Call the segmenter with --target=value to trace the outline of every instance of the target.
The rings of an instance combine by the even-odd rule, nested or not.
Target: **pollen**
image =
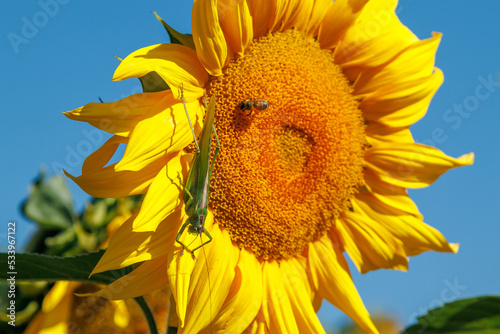
[[[316,41],[293,29],[268,35],[254,41],[241,58],[232,60],[225,68],[222,76],[213,78],[208,87],[209,94],[216,96],[216,116],[215,125],[221,144],[221,149],[211,178],[210,206],[214,214],[215,222],[228,231],[234,243],[251,251],[261,259],[286,259],[302,253],[310,242],[315,241],[330,230],[339,216],[350,207],[350,201],[363,184],[364,153],[366,146],[364,122],[350,83],[335,62],[331,51],[321,49]],[[251,113],[238,107],[245,100],[268,102],[268,108],[264,110],[252,109]]]

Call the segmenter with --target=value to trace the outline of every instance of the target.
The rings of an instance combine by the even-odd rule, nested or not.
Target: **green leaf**
[[[75,231],[73,227],[70,227],[60,232],[56,235],[52,237],[47,237],[45,240],[45,244],[48,248],[45,252],[51,255],[61,255],[61,253],[73,246],[77,240]]]
[[[95,274],[89,278],[91,272],[104,253],[104,249],[100,251],[68,257],[51,256],[38,254],[31,254],[27,253],[15,255],[15,268],[12,270],[2,270],[0,273],[0,279],[9,279],[11,275],[7,272],[14,271],[18,273],[14,275],[17,281],[47,281],[52,282],[60,280],[78,281],[87,283],[102,284],[109,284],[125,274],[129,270],[114,270]],[[9,268],[7,261],[9,255],[5,253],[0,253],[0,268]]]
[[[417,333],[436,334],[440,334],[444,333],[449,334],[487,334],[500,333],[500,296],[483,296],[475,298],[465,299],[446,304],[442,307],[431,310],[428,314],[418,318],[418,322],[405,330],[402,334],[413,334]]]
[[[22,211],[25,216],[39,224],[43,228],[50,230],[60,230],[71,226],[73,219],[72,197],[62,176],[54,176],[47,181],[44,180],[43,171],[33,185],[30,196],[22,205]]]
[[[140,81],[144,92],[148,93],[149,92],[157,92],[166,90],[170,89],[169,87],[161,77],[154,71],[152,71],[142,77],[139,78]]]
[[[188,34],[183,34],[177,31],[170,26],[154,11],[153,12],[156,17],[163,25],[169,35],[171,43],[184,45],[194,50],[196,50],[192,35]]]

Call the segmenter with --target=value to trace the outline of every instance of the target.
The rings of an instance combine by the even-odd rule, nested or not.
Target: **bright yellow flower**
[[[71,178],[92,196],[113,197],[146,194],[140,213],[119,228],[94,273],[143,262],[136,270],[100,293],[122,298],[136,296],[168,284],[172,292],[180,325],[186,333],[213,331],[261,333],[324,333],[316,314],[324,298],[346,313],[367,333],[377,333],[351,279],[343,252],[347,252],[361,273],[380,268],[407,270],[408,257],[425,251],[456,252],[458,245],[448,243],[438,231],[422,222],[422,216],[405,189],[427,187],[448,169],[473,163],[472,153],[454,160],[435,148],[415,143],[408,128],[425,114],[431,99],[442,82],[443,74],[433,63],[441,34],[421,41],[399,21],[395,13],[396,1],[382,0],[308,0],[195,0],[192,17],[193,43],[153,45],[134,52],[122,61],[112,79],[140,78],[154,70],[172,90],[134,95],[112,103],[92,103],[65,114],[73,119],[87,122],[115,135],[84,162],[81,176]],[[195,130],[199,135],[204,113],[203,94],[216,97],[216,126],[222,146],[211,180],[210,211],[205,226],[214,239],[200,250],[198,261],[181,255],[175,237],[186,218],[178,174],[186,177],[191,156],[185,150],[193,140],[179,95],[182,84],[190,118],[195,121]],[[240,111],[239,103],[248,99],[262,99],[269,103],[268,110]],[[119,144],[127,144],[120,162],[106,166]],[[185,232],[182,241],[187,244],[194,239]]]
[[[134,300],[110,300],[100,297],[79,297],[74,295],[95,291],[96,286],[77,282],[57,281],[44,298],[42,308],[30,322],[23,334],[62,334],[85,333],[105,333],[110,334],[114,333],[127,334],[149,333],[147,322],[141,310]],[[153,309],[158,328],[162,330],[166,328],[166,320],[169,304],[164,302],[168,295],[166,290],[158,290],[145,296],[146,300]]]
[[[92,292],[99,288],[95,285],[66,281],[57,281],[44,298],[41,309],[31,321],[23,334],[60,334],[83,333],[117,333],[126,334],[149,333],[147,322],[141,310],[134,300],[108,300],[100,297],[88,296]],[[153,310],[157,325],[160,330],[166,328],[166,319],[169,309],[169,303],[164,301],[168,296],[168,292],[164,289],[155,291],[144,296]],[[109,242],[109,237],[133,214],[125,208],[107,225],[107,233],[108,237],[100,247],[105,248]]]

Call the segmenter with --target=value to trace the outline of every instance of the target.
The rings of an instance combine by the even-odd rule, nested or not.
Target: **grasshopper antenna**
[[[211,291],[211,284],[209,271],[207,258],[206,253],[204,247],[202,247],[202,249],[205,261],[205,266],[207,273],[207,277],[209,292],[209,299],[210,319],[210,325],[209,323],[210,329],[210,333],[213,333],[212,325],[213,321],[212,310]],[[201,234],[200,236],[200,240],[203,244],[202,236]]]
[[[183,83],[181,83],[180,90],[181,97],[188,121],[191,131],[193,135],[194,141],[197,151],[197,153],[200,153],[200,149],[196,137],[189,115],[185,102],[185,100],[183,92]]]

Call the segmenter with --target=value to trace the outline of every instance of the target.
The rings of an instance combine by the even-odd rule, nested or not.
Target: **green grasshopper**
[[[209,188],[210,180],[214,163],[220,149],[220,143],[214,126],[215,104],[215,99],[212,95],[208,106],[206,105],[206,96],[204,102],[207,110],[199,144],[196,138],[187,110],[181,85],[181,97],[192,133],[197,151],[192,165],[188,175],[186,185],[183,184],[180,175],[177,175],[184,190],[184,194],[185,210],[188,218],[181,228],[176,238],[176,242],[183,246],[181,256],[187,247],[179,240],[187,227],[189,233],[199,235],[205,234],[210,239],[191,251],[193,259],[197,259],[193,252],[212,241],[212,237],[208,231],[204,229],[204,223],[208,213],[208,206]],[[217,143],[213,159],[210,163],[212,140],[212,131],[215,136]]]

